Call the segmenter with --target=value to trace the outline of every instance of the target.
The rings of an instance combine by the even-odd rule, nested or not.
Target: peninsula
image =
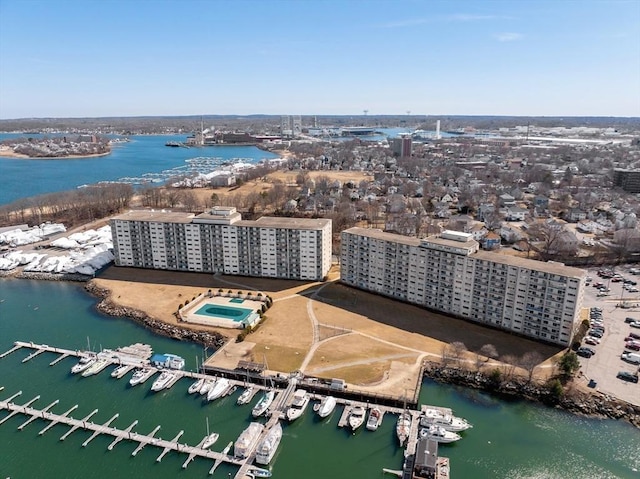
[[[48,137],[48,136],[36,138],[32,137],[23,137],[5,140],[0,143],[0,157],[19,158],[49,158],[53,159],[64,158],[77,158],[103,156],[110,154],[111,149],[109,140],[95,135],[74,135],[73,137],[67,136]]]

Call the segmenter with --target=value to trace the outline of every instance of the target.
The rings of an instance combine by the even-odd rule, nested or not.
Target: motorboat
[[[252,410],[252,417],[258,417],[265,413],[273,401],[275,397],[275,391],[270,389],[266,391],[258,402]]]
[[[168,371],[163,371],[160,376],[156,379],[152,385],[151,390],[155,392],[159,391],[166,388],[169,384],[175,377],[175,375]]]
[[[201,387],[199,391],[200,395],[206,396],[208,393],[215,384],[216,380],[216,378],[212,378],[214,379],[206,379]]]
[[[324,396],[320,403],[319,403],[314,406],[314,411],[317,412],[318,416],[322,418],[325,418],[330,415],[333,410],[335,409],[337,402],[336,398],[332,396]]]
[[[254,468],[256,467],[252,468],[250,474],[255,478],[268,478],[272,477],[272,475],[271,471],[265,469],[259,468]]]
[[[92,364],[81,373],[83,377],[87,377],[98,373],[108,365],[110,361],[105,358],[101,358],[95,360]]]
[[[152,370],[147,368],[136,369],[133,374],[129,382],[130,386],[135,386],[142,383],[148,379],[152,374]]]
[[[204,378],[200,378],[195,381],[188,389],[188,393],[190,394],[194,394],[199,392],[203,385],[205,381],[205,379]]]
[[[439,410],[431,408],[427,408],[420,420],[420,424],[423,426],[439,425],[449,431],[457,432],[467,430],[473,426],[465,420]]]
[[[291,422],[301,417],[310,401],[310,397],[307,392],[303,389],[299,389],[294,392],[292,403],[286,412],[287,419]]]
[[[71,368],[71,373],[76,374],[81,373],[92,365],[96,361],[96,357],[86,356],[81,356],[79,362]]]
[[[382,418],[382,414],[381,410],[377,407],[373,407],[369,412],[369,414],[366,425],[366,429],[373,431],[377,430]]]
[[[234,456],[240,458],[244,458],[248,457],[258,441],[264,429],[264,425],[253,421],[239,436],[234,445]]]
[[[365,407],[357,406],[352,408],[349,414],[348,421],[350,428],[354,432],[364,423],[366,412]]]
[[[225,378],[217,378],[215,385],[211,388],[207,394],[207,400],[212,401],[222,396],[225,391],[226,391],[230,384],[229,380]]]
[[[255,387],[251,386],[247,388],[240,394],[240,395],[237,400],[237,404],[240,405],[247,404],[250,400],[253,395],[254,388]]]
[[[405,411],[399,415],[396,425],[396,434],[398,438],[401,447],[403,447],[409,436],[412,419],[410,412]]]
[[[434,440],[440,443],[449,443],[454,442],[462,438],[460,435],[454,432],[446,430],[444,427],[435,425],[434,425],[424,428],[420,431],[420,436],[424,438],[429,438]]]
[[[282,435],[282,427],[279,420],[268,432],[257,448],[255,459],[257,464],[268,465],[273,458],[281,441]]]
[[[115,368],[114,369],[111,373],[111,377],[117,378],[121,375],[125,374],[125,373],[130,367],[131,366],[125,364],[121,364]]]

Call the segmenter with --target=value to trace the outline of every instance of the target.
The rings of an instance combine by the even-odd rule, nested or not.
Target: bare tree
[[[505,364],[505,379],[509,380],[512,378],[518,363],[518,358],[513,355],[505,355],[500,358],[501,362]]]
[[[496,347],[492,344],[485,344],[480,348],[476,354],[476,369],[480,370],[484,364],[486,364],[490,359],[498,357],[498,353]]]
[[[527,371],[528,375],[528,382],[531,382],[535,369],[543,360],[541,354],[536,351],[531,351],[524,354],[518,362],[521,367]]]

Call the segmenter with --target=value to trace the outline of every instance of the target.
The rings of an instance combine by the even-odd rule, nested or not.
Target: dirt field
[[[238,331],[180,323],[181,327],[218,332],[233,339],[211,358],[209,365],[233,369],[241,359],[265,363],[270,371],[287,373],[298,370],[313,376],[329,378],[340,377],[358,389],[374,390],[381,394],[400,395],[419,387],[421,359],[439,360],[447,343],[460,340],[468,347],[467,361],[471,368],[477,356],[473,353],[487,343],[494,344],[500,356],[521,356],[528,351],[538,351],[547,362],[537,369],[537,375],[544,377],[551,373],[553,358],[560,349],[427,311],[417,307],[347,287],[335,282],[319,283],[146,270],[111,266],[95,280],[99,285],[111,291],[113,301],[121,305],[143,310],[151,316],[169,323],[178,324],[173,314],[181,303],[208,289],[261,292],[272,297],[274,302],[260,327],[239,344],[234,341]],[[335,268],[329,277],[336,278]]]

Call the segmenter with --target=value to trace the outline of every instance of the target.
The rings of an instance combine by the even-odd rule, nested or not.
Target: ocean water
[[[63,159],[22,159],[0,158],[0,205],[30,196],[73,189],[83,185],[104,181],[113,181],[125,177],[139,177],[147,173],[156,173],[185,165],[185,160],[201,156],[222,158],[228,160],[235,158],[243,158],[255,163],[262,159],[277,158],[277,155],[264,151],[252,146],[220,146],[201,148],[172,148],[164,146],[167,141],[185,141],[184,136],[131,136],[132,142],[113,145],[111,154],[106,156],[91,158]],[[7,134],[0,134],[0,140],[17,137],[21,135]]]
[[[475,425],[458,443],[440,446],[440,454],[451,458],[452,479],[636,479],[640,477],[640,431],[625,423],[611,420],[588,419],[522,401],[502,401],[482,392],[438,384],[425,380],[420,397],[422,403],[449,407]],[[13,402],[21,404],[38,395],[37,407],[45,407],[58,398],[60,402],[51,410],[61,413],[78,404],[72,417],[81,418],[98,408],[94,422],[104,422],[117,413],[121,414],[112,424],[123,429],[137,419],[136,432],[148,432],[160,424],[159,438],[170,439],[183,429],[182,443],[195,444],[205,435],[207,417],[212,430],[221,435],[213,450],[222,450],[228,442],[234,441],[251,420],[250,411],[258,397],[245,407],[234,404],[240,390],[230,397],[207,404],[187,393],[189,380],[181,380],[169,391],[150,393],[151,381],[133,388],[128,386],[129,374],[120,380],[110,378],[108,369],[88,379],[71,375],[69,370],[76,360],[68,358],[53,366],[48,365],[57,355],[45,353],[26,363],[21,362],[30,352],[20,350],[0,360],[0,397],[5,398],[20,390],[24,393]],[[0,279],[0,353],[10,349],[15,340],[33,341],[73,349],[86,347],[88,338],[92,348],[111,348],[136,342],[150,343],[156,352],[169,352],[181,355],[187,360],[187,369],[194,369],[204,353],[199,346],[158,336],[126,319],[106,317],[94,311],[95,299],[84,292],[81,285],[71,283]],[[227,477],[235,473],[235,467],[221,466],[212,477],[207,475],[211,462],[197,459],[185,470],[181,468],[185,456],[170,452],[159,464],[155,461],[161,450],[147,445],[136,457],[130,457],[137,444],[122,441],[111,451],[106,450],[113,438],[99,436],[84,448],[81,444],[90,436],[89,432],[77,431],[62,443],[59,439],[69,428],[59,424],[40,437],[38,433],[47,423],[38,419],[21,431],[17,429],[27,418],[17,415],[0,426],[0,478],[85,478],[108,479],[133,476],[141,479]],[[403,453],[396,445],[393,417],[387,416],[377,432],[363,430],[354,435],[338,428],[339,408],[328,420],[318,421],[310,408],[300,420],[284,426],[284,436],[271,468],[275,478],[344,479],[382,478],[382,468],[400,469]],[[1,411],[0,421],[9,413]]]

